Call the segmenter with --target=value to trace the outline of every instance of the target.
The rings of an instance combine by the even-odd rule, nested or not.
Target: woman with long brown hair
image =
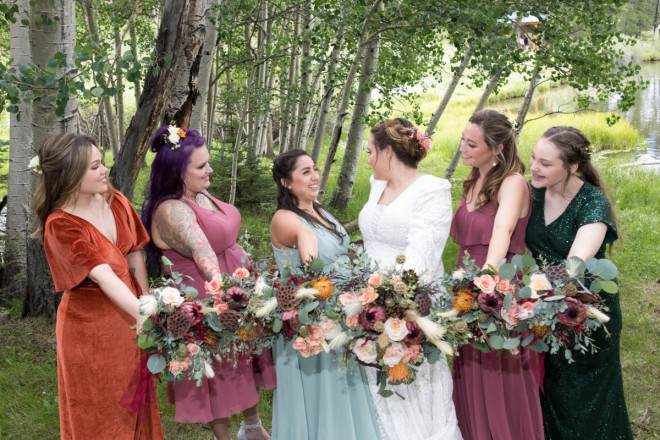
[[[466,253],[481,267],[498,267],[499,263],[525,251],[525,232],[531,209],[530,189],[523,175],[525,167],[517,151],[514,128],[505,116],[493,110],[482,110],[472,116],[462,134],[460,149],[463,157],[463,164],[472,168],[463,185],[463,196],[453,219],[450,233],[460,248],[458,267],[462,267]],[[543,440],[543,425],[538,397],[541,371],[538,353],[521,348],[519,354],[503,353],[484,353],[466,344],[453,361],[454,397],[459,425],[464,438],[479,440],[485,439],[502,440],[518,439]]]
[[[533,209],[526,233],[527,246],[539,263],[559,264],[569,257],[575,256],[584,259],[605,257],[605,247],[617,239],[617,230],[610,202],[604,193],[603,185],[598,172],[591,162],[590,142],[584,134],[574,127],[558,126],[547,130],[535,145],[529,162],[532,178]],[[610,320],[593,335],[593,343],[598,349],[598,353],[574,354],[574,363],[568,364],[562,353],[545,355],[544,392],[541,397],[544,426],[546,439],[633,439],[625,403],[619,352],[622,318],[618,295],[605,294],[604,298]]]
[[[64,292],[57,314],[56,334],[60,430],[62,439],[122,439],[159,440],[163,438],[152,376],[146,367],[146,358],[136,344],[134,325],[140,328],[146,317],[139,315],[138,296],[149,291],[144,261],[140,249],[148,242],[149,238],[130,202],[109,184],[102,156],[94,139],[69,133],[49,137],[39,149],[38,157],[41,170],[33,205],[37,226],[33,237],[42,239],[56,290]]]

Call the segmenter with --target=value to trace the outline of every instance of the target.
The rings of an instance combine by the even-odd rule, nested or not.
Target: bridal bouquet
[[[151,373],[156,374],[163,373],[166,380],[175,381],[185,378],[196,380],[199,386],[203,377],[214,377],[214,372],[211,365],[217,348],[218,335],[209,329],[204,322],[203,306],[198,302],[196,289],[185,285],[181,275],[175,272],[170,277],[162,279],[162,286],[150,290],[150,294],[142,295],[139,299],[140,314],[148,316],[138,337],[138,346],[149,354],[147,365]],[[162,262],[171,266],[171,262],[164,257]]]
[[[572,256],[562,265],[539,268],[533,258],[527,255],[516,255],[511,263],[503,264],[497,271],[493,268],[481,269],[467,255],[464,260],[464,268],[444,277],[441,282],[451,294],[438,303],[434,311],[454,320],[454,325],[474,347],[484,351],[507,349],[516,354],[521,346],[537,351],[555,353],[563,349],[568,362],[572,362],[572,351],[584,352],[597,350],[589,336],[609,320],[605,313],[606,309],[598,292],[617,293],[617,287],[615,282],[616,268],[609,260],[590,259],[586,262]]]
[[[333,338],[339,327],[336,322],[337,317],[333,310],[335,286],[329,275],[323,273],[324,263],[319,259],[315,259],[298,267],[287,267],[282,270],[280,277],[264,290],[263,294],[250,303],[248,308],[254,316],[269,332],[271,336],[283,335],[294,340],[294,347],[304,358],[324,351],[331,351],[327,341]]]
[[[393,268],[386,270],[378,270],[363,249],[352,247],[349,256],[340,257],[335,263],[337,282],[346,292],[338,296],[337,307],[340,311],[341,334],[346,335],[333,342],[335,346],[344,341],[349,351],[362,363],[379,369],[380,394],[387,397],[394,393],[385,386],[412,383],[415,379],[415,367],[426,361],[433,363],[439,359],[440,351],[452,355],[454,348],[446,339],[448,335],[446,327],[428,317],[432,307],[432,299],[440,290],[439,286],[421,281],[420,274],[410,269],[404,270],[405,256],[399,255]]]

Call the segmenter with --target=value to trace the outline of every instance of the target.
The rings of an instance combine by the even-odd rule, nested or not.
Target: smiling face
[[[80,184],[80,193],[93,195],[100,193],[105,193],[108,189],[108,184],[106,175],[107,169],[103,163],[101,154],[98,148],[94,145],[90,145],[91,155],[89,164]]]
[[[492,167],[492,163],[497,161],[497,155],[500,150],[492,151],[486,142],[483,129],[477,124],[473,123],[469,123],[463,131],[460,146],[460,150],[462,154],[462,161],[464,165],[479,168],[485,168]]]
[[[532,173],[532,186],[536,188],[546,188],[553,187],[559,184],[563,184],[577,168],[577,164],[571,166],[570,172],[566,169],[562,159],[560,150],[550,141],[546,138],[541,138],[534,147],[529,163],[530,169]]]
[[[299,202],[309,202],[315,200],[318,195],[319,189],[319,180],[318,169],[310,156],[305,154],[298,157],[295,163],[295,167],[291,172],[290,178],[287,182],[283,182],[284,186],[294,195],[298,198]]]
[[[187,193],[191,193],[195,194],[203,191],[208,188],[210,184],[210,180],[209,176],[213,171],[209,164],[210,155],[206,146],[200,146],[202,147],[195,148],[191,154],[183,178]]]

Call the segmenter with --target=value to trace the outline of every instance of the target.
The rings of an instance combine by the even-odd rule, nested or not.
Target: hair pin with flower
[[[42,170],[40,165],[39,156],[37,155],[32,158],[31,159],[28,165],[28,169],[32,170],[38,173],[39,174],[41,174]]]
[[[420,149],[425,153],[429,151],[432,146],[432,141],[429,135],[414,127],[408,129],[410,139],[414,139],[418,140],[420,145]]]
[[[185,130],[174,125],[170,125],[167,132],[164,135],[166,142],[172,143],[171,149],[174,150],[178,149],[181,145],[179,143],[181,139],[186,137],[186,133]]]

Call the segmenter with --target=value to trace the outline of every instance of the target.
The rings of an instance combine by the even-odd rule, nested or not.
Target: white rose
[[[383,356],[383,361],[387,366],[392,367],[396,365],[401,362],[405,353],[405,349],[401,343],[392,343],[386,350]]]
[[[180,137],[178,133],[178,127],[174,127],[170,126],[168,129],[169,134],[168,137],[168,141],[173,144],[177,145],[180,139]]]
[[[539,297],[538,291],[544,291],[551,290],[552,286],[547,277],[543,274],[536,273],[531,275],[530,278],[531,280],[529,286],[532,290],[532,294],[531,298],[535,299]]]
[[[157,314],[159,310],[158,304],[158,300],[151,294],[146,294],[148,295],[143,295],[139,297],[139,311],[140,315],[147,316],[151,316]]]
[[[160,295],[161,300],[166,304],[168,304],[176,306],[180,306],[183,302],[184,299],[178,289],[171,287],[166,287],[161,290]]]
[[[461,281],[464,279],[465,271],[464,269],[458,269],[454,271],[451,276],[453,280],[460,281]]]
[[[401,319],[397,318],[388,318],[384,324],[384,331],[387,335],[392,341],[401,341],[407,336],[408,332],[407,326],[405,321]]]
[[[372,364],[376,362],[377,358],[377,353],[376,346],[375,342],[371,340],[367,340],[363,338],[357,339],[352,351],[357,357],[361,361],[368,364]]]
[[[333,338],[338,335],[341,331],[341,327],[337,321],[328,318],[324,318],[321,322],[319,326],[324,339],[329,340]]]

